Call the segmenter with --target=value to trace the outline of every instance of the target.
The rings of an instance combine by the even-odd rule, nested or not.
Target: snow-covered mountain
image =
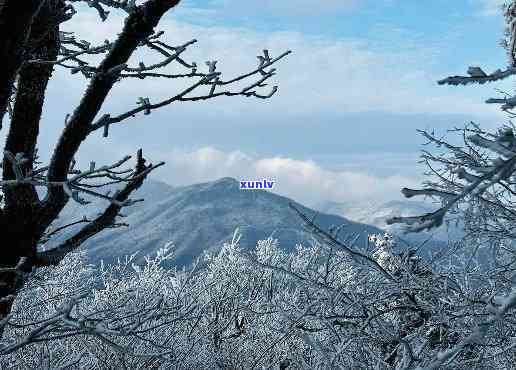
[[[425,214],[435,211],[439,206],[429,202],[410,200],[395,200],[382,203],[349,203],[325,202],[315,207],[322,212],[339,215],[355,222],[372,225],[410,241],[416,242],[432,238],[438,241],[446,242],[460,239],[464,234],[461,226],[451,222],[446,223],[438,229],[414,234],[404,234],[402,230],[402,225],[398,224],[388,225],[385,220],[395,216],[413,216]]]
[[[170,242],[174,244],[178,264],[187,264],[205,251],[213,251],[221,247],[224,241],[230,240],[236,227],[242,232],[241,246],[254,248],[257,240],[272,236],[279,239],[281,247],[288,249],[294,248],[298,243],[309,244],[312,235],[304,226],[302,221],[289,206],[289,201],[311,217],[315,212],[290,199],[264,190],[240,190],[238,181],[231,178],[223,178],[216,181],[181,187],[173,187],[157,181],[148,180],[131,198],[144,198],[145,202],[136,204],[123,210],[125,217],[119,220],[131,225],[127,228],[107,230],[86,242],[82,248],[86,248],[93,262],[101,260],[112,261],[119,257],[137,252],[140,260],[146,255],[153,254],[159,248]],[[350,239],[358,235],[357,243],[361,246],[365,246],[368,234],[382,232],[379,228],[364,224],[353,222],[340,216],[321,213],[316,216],[316,223],[326,229],[333,225],[346,225],[339,235],[348,235]],[[59,224],[68,223],[86,216],[93,217],[108,204],[104,201],[97,200],[85,207],[71,203],[66,207],[58,221]],[[71,228],[66,234],[61,236],[61,240],[75,231]],[[45,247],[50,247],[60,240],[57,240]]]

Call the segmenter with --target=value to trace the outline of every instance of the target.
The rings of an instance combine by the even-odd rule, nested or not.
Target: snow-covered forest
[[[58,267],[39,270],[20,292],[13,308],[12,324],[6,327],[1,368],[65,368],[69,367],[98,368],[243,368],[434,368],[444,363],[459,368],[511,368],[514,361],[511,336],[515,329],[509,310],[514,306],[514,294],[504,298],[503,294],[510,290],[510,283],[503,283],[500,275],[484,274],[474,265],[464,274],[466,260],[454,261],[460,253],[442,257],[432,263],[426,263],[413,254],[397,254],[396,241],[389,235],[371,235],[369,253],[350,252],[343,246],[315,242],[305,246],[299,245],[295,252],[285,254],[274,239],[260,241],[252,253],[242,253],[237,230],[234,239],[225,245],[218,254],[203,257],[208,267],[177,270],[160,268],[161,263],[173,257],[173,249],[164,248],[142,265],[135,264],[128,258],[96,270],[86,264],[83,253],[70,254]]]
[[[0,59],[6,62],[0,70],[0,119],[7,134],[4,148],[0,229],[0,369],[514,369],[516,359],[516,138],[513,123],[516,97],[507,92],[486,102],[500,106],[507,120],[493,131],[473,122],[440,135],[431,130],[419,130],[427,145],[420,155],[428,171],[421,189],[401,188],[404,198],[432,198],[435,208],[420,215],[394,215],[385,221],[406,233],[425,233],[455,223],[461,227],[458,239],[432,244],[420,238],[406,238],[360,223],[331,224],[340,217],[307,213],[307,208],[287,198],[269,194],[233,193],[234,179],[176,189],[153,182],[150,200],[179,214],[159,213],[156,207],[138,208],[142,200],[134,198],[150,173],[165,163],[150,164],[138,149],[134,168],[126,167],[132,157],[127,156],[114,163],[80,168],[76,156],[86,139],[94,133],[109,137],[115,127],[175,104],[230,98],[272,99],[280,89],[269,86],[281,63],[292,63],[290,50],[261,51],[257,61],[246,73],[229,76],[219,71],[216,59],[201,63],[190,61],[187,51],[196,45],[196,39],[176,44],[158,28],[163,16],[182,4],[179,0],[116,1],[112,0],[33,0],[23,3],[7,0],[0,2]],[[84,78],[88,86],[74,111],[67,117],[48,164],[40,161],[37,144],[47,86],[55,69],[69,70],[71,78]],[[482,85],[508,79],[516,74],[516,1],[509,1],[501,8],[506,30],[502,46],[508,54],[508,67],[489,72],[478,66],[469,67],[465,76],[450,76],[437,82],[441,85]],[[103,104],[115,85],[123,79],[145,80],[153,78],[176,81],[180,89],[162,102],[139,96],[135,107],[121,113],[104,113]],[[76,13],[93,11],[101,22],[110,22],[110,12],[121,11],[126,19],[116,39],[95,45],[59,28],[65,23],[73,24]],[[305,230],[300,232],[289,220],[278,234],[256,241],[245,237],[253,227],[232,230],[229,239],[220,242],[231,222],[257,222],[254,236],[267,232],[267,216],[286,217],[286,207]],[[124,254],[135,246],[115,245],[136,239],[119,231],[141,221],[147,239],[161,241],[144,247],[146,254]],[[160,243],[170,231],[149,226],[158,220],[162,223],[173,220],[189,250],[172,242]],[[88,251],[108,246],[118,261],[94,263]],[[71,203],[90,212],[77,220],[68,208]],[[210,240],[195,224],[214,223]],[[152,57],[148,63],[131,58],[139,52]],[[256,208],[233,216],[227,209]],[[119,235],[103,245],[101,235]],[[193,214],[204,206],[205,218]],[[166,70],[173,65],[181,71]]]

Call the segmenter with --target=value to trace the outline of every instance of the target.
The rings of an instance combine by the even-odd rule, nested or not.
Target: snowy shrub
[[[117,368],[247,369],[410,368],[430,366],[443,355],[451,368],[511,368],[515,356],[511,348],[516,326],[507,316],[515,302],[514,295],[504,300],[501,290],[509,294],[510,283],[501,287],[488,282],[478,283],[482,278],[476,270],[466,274],[460,265],[445,264],[443,257],[438,264],[416,258],[414,253],[400,250],[393,237],[386,235],[369,236],[375,247],[366,254],[372,261],[365,263],[354,256],[319,242],[307,246],[299,245],[290,253],[281,249],[276,239],[259,240],[254,253],[244,253],[239,244],[240,236],[236,231],[234,238],[216,254],[205,256],[207,264],[202,268],[164,269],[162,263],[173,259],[173,250],[168,246],[140,266],[130,256],[113,265],[96,268],[87,264],[84,253],[71,254],[58,267],[41,269],[31,277],[17,298],[1,346],[0,368],[56,368],[65,367],[94,369]],[[478,331],[484,328],[485,334],[480,342]],[[492,326],[481,326],[491,319]]]

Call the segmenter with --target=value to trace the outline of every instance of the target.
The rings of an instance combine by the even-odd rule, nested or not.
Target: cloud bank
[[[277,16],[300,16],[329,13],[342,12],[346,12],[354,9],[365,0],[321,0],[317,1],[305,0],[250,0],[246,1],[232,0],[215,0],[211,2],[210,6],[226,12],[232,12],[238,14],[247,14],[251,15],[262,14],[273,14]]]
[[[313,160],[301,160],[281,156],[261,157],[238,151],[225,152],[212,147],[203,147],[192,151],[175,150],[168,153],[154,154],[160,156],[166,163],[165,169],[160,172],[159,178],[173,185],[183,185],[214,180],[228,176],[240,180],[260,180],[264,178],[275,180],[274,192],[287,196],[310,206],[314,206],[323,201],[347,202],[364,201],[385,201],[400,198],[400,190],[402,186],[417,187],[419,183],[417,179],[399,174],[393,173],[387,176],[381,176],[361,170],[331,170],[323,167]]]
[[[505,0],[480,0],[481,5],[482,9],[481,14],[488,16],[500,16],[501,14],[501,9],[502,5],[508,1]]]
[[[439,87],[435,81],[441,77],[425,71],[431,70],[430,65],[439,58],[439,50],[423,43],[406,41],[407,47],[380,48],[366,40],[315,36],[292,31],[262,32],[244,28],[192,25],[169,17],[159,26],[174,45],[195,38],[199,40],[198,44],[193,46],[184,55],[187,60],[196,61],[202,69],[206,60],[218,60],[219,69],[227,79],[253,69],[257,62],[256,55],[261,54],[263,49],[269,49],[273,57],[286,50],[293,50],[293,54],[277,64],[278,73],[273,83],[279,84],[279,93],[271,100],[266,102],[241,98],[223,98],[202,103],[182,104],[177,111],[192,114],[203,114],[216,111],[219,115],[246,115],[241,121],[249,120],[248,113],[259,114],[265,117],[273,115],[294,116],[332,112],[336,114],[351,112],[381,111],[397,113],[459,114],[463,113],[483,115],[497,113],[497,107],[482,105],[483,93],[475,91],[466,93],[463,89]],[[134,107],[135,93],[149,96],[152,102],[168,97],[186,85],[185,81],[146,80],[125,81],[114,91],[116,108]],[[100,24],[92,12],[82,12],[76,16],[74,27],[80,36],[101,40],[117,34],[123,19],[113,16],[110,22]],[[142,54],[132,59],[132,64],[137,65],[139,61],[148,59],[148,55]],[[70,89],[67,85],[67,94],[73,94]]]

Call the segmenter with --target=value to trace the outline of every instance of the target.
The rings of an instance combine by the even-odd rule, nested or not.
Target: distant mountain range
[[[278,239],[283,248],[290,250],[300,243],[307,245],[312,237],[297,214],[289,206],[289,201],[307,215],[313,216],[315,211],[285,197],[263,190],[240,190],[238,181],[232,178],[223,178],[216,181],[180,187],[173,187],[157,181],[148,180],[131,198],[144,198],[146,202],[138,203],[123,210],[124,217],[119,221],[128,223],[130,227],[107,230],[87,241],[83,247],[87,249],[92,262],[106,261],[111,262],[120,257],[138,252],[136,260],[141,261],[145,255],[154,254],[157,249],[171,241],[175,246],[176,263],[182,266],[189,263],[205,251],[217,251],[224,242],[230,240],[237,226],[242,234],[241,247],[253,249],[257,241],[272,236]],[[349,240],[356,237],[356,246],[366,246],[368,234],[383,233],[380,228],[363,223],[351,221],[341,216],[318,212],[315,223],[326,229],[333,225],[346,225],[339,235],[347,235]],[[62,213],[55,226],[72,222],[85,216],[92,217],[107,206],[107,201],[95,200],[85,207],[70,202]],[[44,247],[51,247],[70,235],[82,226],[78,225]]]
[[[432,237],[436,241],[446,242],[450,240],[457,240],[463,237],[464,233],[462,227],[454,222],[449,222],[435,230],[418,233],[406,234],[403,233],[403,226],[399,224],[395,224],[387,225],[386,220],[395,216],[414,216],[421,215],[432,212],[439,208],[439,204],[433,204],[427,201],[403,200],[395,200],[382,203],[377,203],[357,202],[353,203],[321,202],[316,208],[322,212],[339,215],[356,222],[367,224],[374,226],[412,242],[418,242]]]

